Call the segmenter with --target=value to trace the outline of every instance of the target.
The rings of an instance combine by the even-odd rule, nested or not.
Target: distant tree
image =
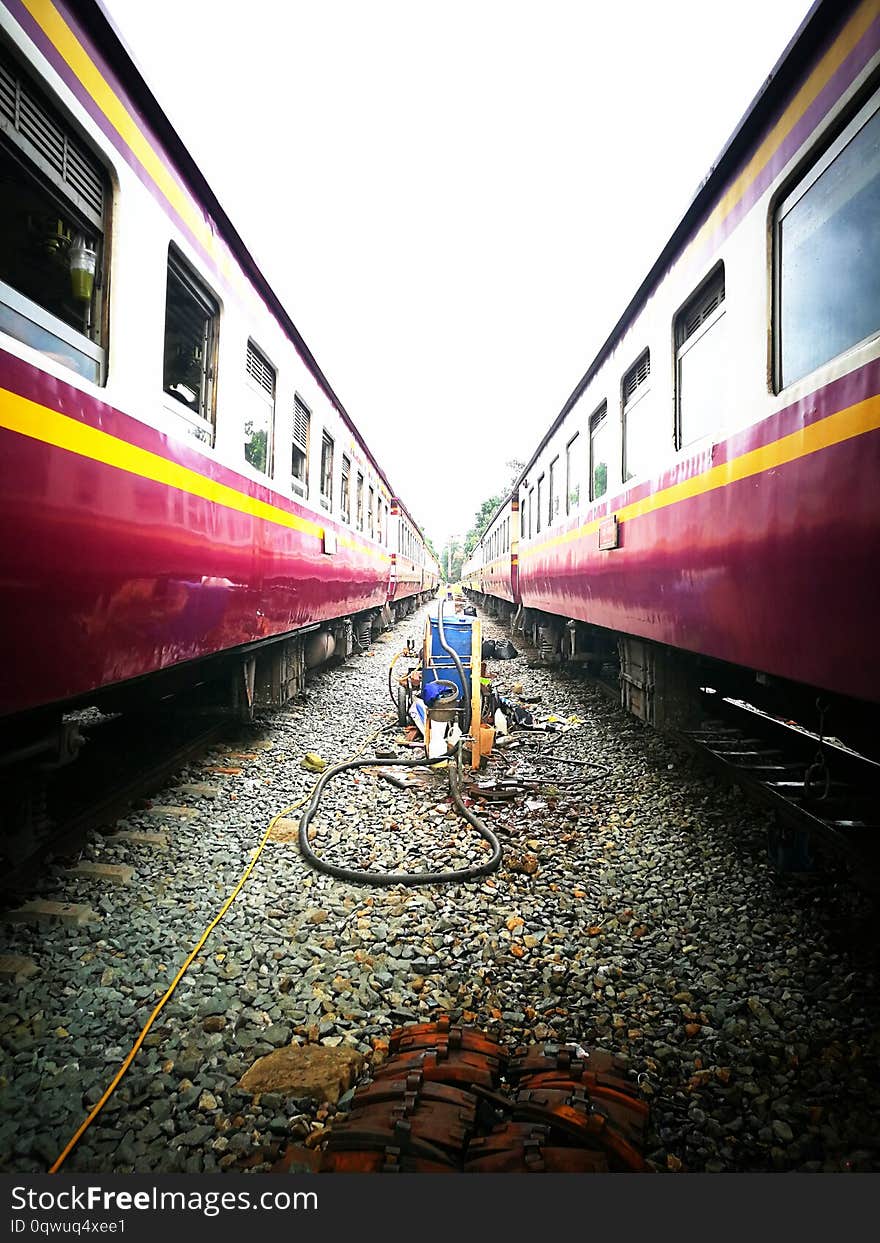
[[[458,582],[461,577],[463,563],[466,555],[461,541],[453,537],[445,543],[440,559],[441,569],[448,582]]]

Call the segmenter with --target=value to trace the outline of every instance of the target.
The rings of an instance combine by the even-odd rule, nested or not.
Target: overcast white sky
[[[449,534],[466,531],[480,502],[507,482],[506,459],[529,457],[676,225],[694,192],[809,7],[807,0],[671,0],[612,4],[581,0],[447,0],[442,4],[384,0],[103,0],[156,94],[398,492],[439,549]]]

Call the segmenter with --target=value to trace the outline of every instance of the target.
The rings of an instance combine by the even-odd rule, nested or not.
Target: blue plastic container
[[[461,681],[452,658],[440,644],[438,621],[436,617],[430,617],[429,655],[431,667],[426,667],[423,671],[423,687],[438,678],[454,683],[470,700],[471,692],[471,681],[470,672],[472,641],[472,618],[458,615],[449,615],[444,610],[444,633],[448,644],[458,654],[465,673],[465,687],[462,688]]]

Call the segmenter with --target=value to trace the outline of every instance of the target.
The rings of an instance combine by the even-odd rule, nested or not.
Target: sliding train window
[[[542,528],[542,498],[544,479],[543,473],[537,481],[536,511],[535,512],[535,524],[536,534],[539,534]]]
[[[676,418],[675,441],[677,448],[685,447],[702,438],[724,428],[727,422],[726,402],[729,386],[727,335],[725,313],[725,276],[723,264],[719,264],[674,319],[676,370]]]
[[[246,364],[247,382],[245,390],[246,394],[243,410],[243,448],[245,460],[254,468],[264,474],[270,474],[272,469],[276,373],[271,364],[250,340],[247,346]]]
[[[371,538],[375,538],[375,490],[373,486],[369,484],[368,489],[368,501],[367,522],[368,532]]]
[[[217,332],[219,317],[218,303],[173,247],[169,247],[167,276],[163,365],[163,390],[186,410],[184,417],[189,431],[200,440],[212,444],[214,436],[214,382]]]
[[[604,496],[608,488],[608,469],[610,458],[610,426],[607,416],[607,403],[603,402],[591,416],[589,420],[590,454],[590,485],[589,500],[597,500]]]
[[[559,513],[560,506],[559,487],[559,458],[558,456],[550,463],[549,470],[548,511],[548,526],[553,524]]]
[[[580,441],[580,433],[576,432],[566,445],[566,499],[565,511],[568,515],[579,506],[581,490],[582,467]]]
[[[333,474],[334,440],[325,430],[322,435],[320,485],[320,501],[323,508],[331,510],[333,502]]]
[[[648,474],[656,459],[657,441],[657,430],[653,417],[653,403],[645,400],[650,391],[650,351],[646,349],[624,375],[621,388],[623,435],[623,480]]]
[[[529,513],[528,532],[528,537],[532,539],[533,533],[533,518],[535,506],[535,490],[534,487],[529,490],[528,496],[529,502],[528,509]]]
[[[362,473],[358,472],[357,476],[356,491],[356,526],[359,531],[364,531],[364,478]]]
[[[782,389],[880,331],[880,92],[876,92],[780,203],[774,215],[774,339],[776,388]]]
[[[291,486],[293,491],[303,497],[308,497],[309,456],[311,411],[296,393],[294,400],[291,465]]]
[[[104,384],[106,369],[106,303],[105,256],[111,197],[107,173],[85,142],[4,47],[0,44],[0,330],[96,383]]]
[[[346,523],[350,523],[351,519],[350,502],[350,473],[351,465],[350,460],[347,456],[343,455],[341,465],[341,487],[340,504],[342,520]]]

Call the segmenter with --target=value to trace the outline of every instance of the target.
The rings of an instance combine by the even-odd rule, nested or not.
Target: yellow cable
[[[180,981],[211,933],[223,917],[245,884],[262,852],[272,830],[278,821],[305,804],[315,789],[316,781],[305,796],[282,810],[273,817],[239,881],[182,965],[174,979],[152,1012],[131,1049],[104,1093],[74,1134],[48,1171],[51,1175],[57,1173],[65,1161],[112,1095],[133,1061],[152,1025],[176,989]],[[356,758],[382,731],[383,725],[365,740],[351,758]]]

